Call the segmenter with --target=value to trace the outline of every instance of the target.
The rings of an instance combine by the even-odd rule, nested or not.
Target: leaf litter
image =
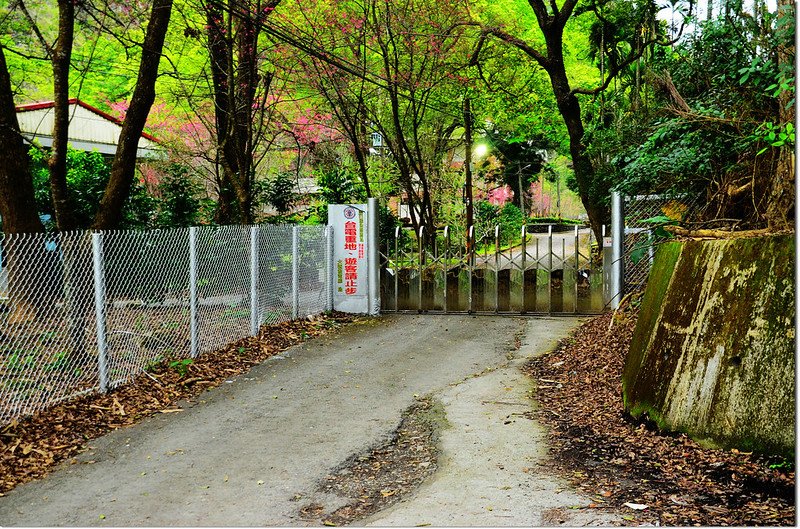
[[[549,426],[550,455],[549,465],[592,498],[589,508],[613,509],[623,513],[623,525],[715,526],[724,525],[769,526],[790,526],[795,524],[795,471],[782,460],[739,451],[704,448],[685,435],[659,431],[650,420],[633,420],[623,409],[621,375],[638,314],[629,306],[622,312],[604,314],[585,323],[551,353],[535,359],[525,367],[526,373],[536,381],[537,419]]]
[[[79,463],[75,457],[89,448],[87,443],[111,431],[138,423],[145,418],[158,413],[169,414],[183,411],[178,402],[196,397],[208,389],[221,385],[236,376],[247,372],[254,366],[296,344],[362,319],[342,313],[333,313],[329,316],[323,315],[261,327],[257,336],[244,338],[216,351],[201,355],[176,370],[167,360],[144,371],[131,382],[105,394],[93,394],[66,401],[25,418],[13,421],[0,429],[0,496],[22,483],[46,476],[57,464],[70,458],[73,465]]]
[[[439,431],[446,426],[444,409],[441,403],[429,397],[421,397],[404,413],[400,424],[388,440],[373,448],[352,457],[341,466],[323,479],[318,488],[319,492],[332,493],[347,500],[346,504],[327,514],[324,505],[313,503],[300,510],[300,514],[305,520],[328,526],[347,525],[388,507],[415,490],[436,471],[438,464],[438,445]]]

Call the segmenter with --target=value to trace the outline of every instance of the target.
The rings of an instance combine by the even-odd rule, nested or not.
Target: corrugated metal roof
[[[69,142],[73,148],[88,151],[96,150],[103,154],[111,155],[115,154],[121,131],[122,122],[115,117],[77,99],[70,99],[70,113]],[[37,142],[44,147],[50,147],[52,143],[52,133],[54,121],[54,101],[45,101],[16,107],[21,132],[29,142]],[[162,150],[156,138],[144,132],[138,145],[138,156],[143,157],[154,154]]]

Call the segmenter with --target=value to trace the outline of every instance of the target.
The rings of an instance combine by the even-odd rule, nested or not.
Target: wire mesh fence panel
[[[104,267],[107,364],[109,387],[115,387],[128,381],[150,365],[163,361],[187,357],[190,346],[188,236],[188,229],[175,229],[144,232],[116,231],[103,234],[102,245]]]
[[[200,353],[212,351],[250,334],[250,230],[248,226],[201,227],[197,232],[197,273],[199,348]]]
[[[55,402],[98,388],[96,343],[92,313],[94,294],[92,278],[92,248],[89,234],[79,233],[57,234],[23,234],[0,237],[4,270],[8,279],[8,297],[0,313],[0,422],[5,423],[16,417],[33,413]]]
[[[326,308],[327,296],[325,285],[326,278],[325,273],[327,245],[325,235],[325,228],[321,226],[300,226],[298,230],[298,279],[297,283],[298,289],[298,316],[302,317],[323,312]]]
[[[327,241],[325,227],[259,226],[231,226],[145,231],[86,232],[0,236],[0,269],[5,290],[0,301],[0,424],[31,414],[60,400],[120,386],[156,363],[187,358],[195,352],[210,352],[251,334],[261,324],[270,324],[324,311],[328,297],[326,278]]]
[[[260,312],[260,321],[265,324],[273,324],[291,320],[293,311],[292,288],[292,248],[293,226],[279,225],[259,232],[259,288],[258,295]]]
[[[657,246],[670,238],[655,228],[667,219],[684,220],[692,218],[696,212],[697,201],[694,197],[661,195],[639,195],[626,197],[625,212],[625,236],[624,247],[625,293],[645,288]]]

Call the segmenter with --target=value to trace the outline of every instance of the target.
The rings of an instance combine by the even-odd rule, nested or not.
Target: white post
[[[575,264],[574,275],[575,279],[574,294],[575,303],[574,312],[578,313],[578,308],[579,290],[578,286],[580,278],[580,251],[579,244],[580,240],[579,235],[579,228],[577,224],[574,229],[575,257]],[[589,256],[591,260],[591,242],[589,245]]]
[[[190,356],[193,358],[197,357],[199,350],[198,315],[197,271],[197,256],[196,239],[197,227],[189,227],[189,299],[190,321]]]
[[[258,243],[258,238],[259,230],[258,226],[250,226],[250,316],[251,336],[257,336],[259,328],[259,314],[258,291],[259,264]]]
[[[292,319],[299,319],[299,227],[295,225],[292,228]]]
[[[612,257],[610,302],[610,306],[613,310],[618,308],[624,293],[624,239],[625,235],[624,212],[624,197],[619,191],[612,191],[612,217],[611,221],[612,243]]]
[[[326,299],[326,311],[332,311],[333,309],[334,285],[333,278],[333,227],[329,225],[325,229],[325,277]]]
[[[548,289],[548,313],[552,313],[552,294],[553,260],[553,238],[552,223],[548,227],[548,283],[547,281]]]
[[[378,315],[380,311],[380,273],[378,202],[376,198],[368,198],[367,225],[367,253],[368,275],[368,314],[373,315]]]
[[[499,313],[499,266],[500,240],[499,238],[500,226],[496,224],[495,229],[495,296],[495,313]]]
[[[94,282],[96,326],[98,354],[98,371],[100,391],[104,393],[108,391],[108,382],[107,359],[108,350],[106,326],[105,299],[105,287],[103,249],[103,233],[95,232],[92,236]]]

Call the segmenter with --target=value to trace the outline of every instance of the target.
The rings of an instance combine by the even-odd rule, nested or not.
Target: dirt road
[[[184,411],[155,417],[92,442],[92,449],[44,479],[19,487],[0,499],[0,525],[73,526],[248,526],[317,524],[299,516],[303,507],[313,502],[331,510],[348,500],[317,492],[319,481],[349,458],[383,441],[397,426],[402,412],[421,394],[441,400],[451,426],[442,433],[440,469],[417,493],[369,520],[380,525],[407,525],[412,522],[451,525],[531,525],[555,523],[543,515],[590,502],[570,492],[555,478],[541,473],[536,464],[545,452],[540,427],[518,415],[507,425],[502,417],[525,408],[530,383],[515,369],[522,357],[547,351],[576,324],[578,320],[453,316],[395,316],[351,326],[333,336],[310,341],[268,361],[242,376],[183,405]],[[599,519],[573,517],[566,524],[598,523]],[[482,482],[476,492],[464,494],[464,484]],[[441,490],[457,487],[460,493],[442,497]],[[525,345],[515,353],[515,339],[520,337]],[[413,503],[431,497],[434,503]]]

